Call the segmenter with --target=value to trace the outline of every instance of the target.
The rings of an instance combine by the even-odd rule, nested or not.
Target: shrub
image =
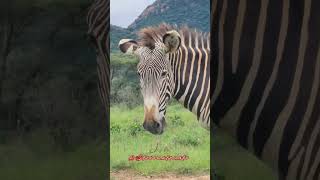
[[[118,125],[112,125],[110,128],[110,130],[111,134],[120,133],[121,129],[122,128]]]
[[[187,133],[182,134],[184,135],[175,136],[173,140],[174,142],[175,143],[180,144],[186,146],[196,146],[200,144],[201,142],[201,141],[197,136],[196,137],[194,133],[189,132]]]
[[[185,124],[181,118],[180,116],[175,115],[173,116],[169,116],[169,118],[172,122],[172,125],[175,126],[184,126]]]
[[[134,136],[135,136],[139,133],[143,131],[142,125],[136,121],[135,121],[131,124],[130,124],[128,129],[129,135]]]

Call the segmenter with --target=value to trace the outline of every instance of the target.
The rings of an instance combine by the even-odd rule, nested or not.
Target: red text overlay
[[[160,160],[165,161],[176,160],[180,160],[182,161],[187,160],[190,158],[186,155],[176,156],[164,155],[166,156],[153,156],[141,155],[141,154],[136,156],[134,155],[129,156],[128,160],[131,161],[138,161],[155,160]]]

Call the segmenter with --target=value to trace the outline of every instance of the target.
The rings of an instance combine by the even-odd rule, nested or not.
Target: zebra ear
[[[134,52],[138,47],[138,43],[135,41],[131,39],[122,39],[119,41],[119,45],[118,45],[121,52],[129,54],[133,54]]]
[[[163,36],[163,42],[165,45],[167,49],[166,48],[166,52],[170,52],[170,53],[174,52],[179,48],[181,43],[181,39],[179,33],[177,31],[173,30],[169,31]]]

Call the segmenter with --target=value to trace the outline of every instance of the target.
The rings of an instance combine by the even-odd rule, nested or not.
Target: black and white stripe
[[[320,27],[319,14],[320,2],[316,0],[243,0],[236,1],[228,0],[213,0],[212,5],[213,48],[215,52],[213,56],[212,69],[214,87],[212,97],[212,116],[214,123],[227,131],[236,138],[241,145],[249,150],[279,172],[280,179],[295,180],[320,180],[320,47]]]
[[[109,13],[110,7],[109,0],[95,0],[90,8],[88,12],[87,19],[87,23],[89,27],[88,34],[90,38],[96,49],[97,55],[97,64],[98,64],[97,68],[99,79],[99,90],[102,102],[106,112],[109,112],[109,94],[110,90],[109,67],[110,67],[109,60],[109,43],[110,17]]]
[[[140,54],[141,59],[138,65],[138,72],[140,76],[140,81],[146,81],[140,83],[141,89],[147,91],[156,91],[152,94],[156,94],[159,100],[159,113],[163,112],[165,113],[167,101],[171,98],[171,94],[173,93],[174,82],[172,78],[167,71],[167,64],[162,61],[166,61],[161,57],[165,57],[164,51],[159,50],[158,52],[159,47],[152,50],[146,47],[137,50]],[[162,77],[166,82],[159,83],[156,79],[158,77]],[[146,94],[149,92],[142,92],[142,94]],[[157,43],[155,46],[162,46]],[[147,86],[149,87],[142,87]],[[149,60],[152,59],[152,61]]]
[[[175,87],[174,93],[174,97],[184,105],[184,106],[197,115],[198,119],[208,128],[210,127],[210,63],[210,34],[205,34],[196,32],[192,32],[192,30],[187,31],[180,31],[181,39],[181,46],[179,50],[174,54],[169,54],[169,58],[173,67]]]
[[[207,34],[195,31],[185,27],[180,29],[173,27],[179,32],[181,39],[180,48],[175,52],[167,54],[167,57],[161,50],[161,48],[153,48],[152,50],[148,47],[142,47],[137,50],[140,55],[140,61],[138,66],[138,70],[143,80],[145,76],[147,76],[152,79],[158,77],[162,70],[166,69],[164,61],[169,60],[172,73],[172,77],[168,78],[169,83],[163,83],[168,86],[164,87],[157,86],[152,89],[161,90],[157,93],[160,100],[159,108],[164,111],[166,104],[166,99],[172,96],[180,102],[187,108],[195,114],[203,125],[208,128],[210,127],[210,34]],[[164,35],[160,33],[154,33],[152,39],[154,39],[156,46],[160,46],[163,45],[161,37]],[[158,55],[157,58],[151,58],[149,54]],[[174,28],[168,25],[167,31],[171,30]],[[159,71],[148,71],[151,69],[156,69]],[[154,68],[150,68],[151,65]]]

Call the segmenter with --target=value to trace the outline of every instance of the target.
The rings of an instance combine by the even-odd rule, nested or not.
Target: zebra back
[[[212,97],[212,114],[214,122],[234,136],[242,146],[250,150],[258,157],[266,162],[280,174],[280,179],[297,180],[318,180],[320,175],[320,59],[320,13],[319,9],[320,4],[319,0],[241,0],[237,1],[227,0],[222,1],[214,0],[212,10],[213,46],[214,52],[212,66],[214,87]]]

